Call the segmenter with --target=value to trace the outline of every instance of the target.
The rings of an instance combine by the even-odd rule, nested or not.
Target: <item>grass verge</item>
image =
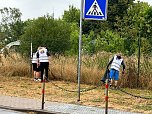
[[[0,76],[1,80],[0,81],[0,95],[14,96],[19,97],[32,98],[37,99],[41,99],[41,95],[42,83],[38,82],[34,82],[32,78],[22,77],[12,77]],[[110,88],[109,93],[109,108],[127,111],[136,112],[141,112],[145,114],[151,114],[152,112],[152,99],[150,100],[149,100],[138,98],[133,97],[129,95],[123,93],[118,90],[111,90]],[[76,104],[77,102],[77,92],[69,92],[62,90],[59,88],[53,85],[52,83],[54,83],[60,87],[65,88],[69,90],[77,91],[77,83],[66,82],[62,81],[51,81],[53,82],[46,83],[45,94],[45,100],[55,102],[71,103]],[[105,102],[104,85],[92,90],[81,93],[81,99],[80,104],[82,105],[99,107],[100,108],[104,108],[105,106]],[[150,96],[152,95],[152,91],[148,90],[139,90],[126,88],[125,90],[134,94],[144,96]],[[81,88],[92,88],[93,86],[91,85],[81,84]]]

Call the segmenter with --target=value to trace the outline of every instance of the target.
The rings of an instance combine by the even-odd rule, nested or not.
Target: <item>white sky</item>
[[[22,20],[26,20],[30,18],[30,19],[35,18],[46,15],[48,12],[51,15],[54,11],[54,17],[57,18],[61,17],[63,15],[64,11],[64,10],[68,10],[70,4],[71,5],[72,5],[80,9],[81,0],[0,0],[0,9],[6,7],[18,8],[22,14]],[[152,0],[140,0],[146,2],[148,2],[151,6],[152,4]]]

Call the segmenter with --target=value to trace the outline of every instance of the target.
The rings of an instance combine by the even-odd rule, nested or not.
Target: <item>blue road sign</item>
[[[95,20],[106,20],[107,18],[107,0],[84,0],[83,13],[83,17],[84,19]]]

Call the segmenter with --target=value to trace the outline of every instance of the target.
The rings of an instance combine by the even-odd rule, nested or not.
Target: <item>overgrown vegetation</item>
[[[127,71],[125,76],[121,78],[120,82],[121,86],[126,87],[134,88],[138,85],[143,88],[152,89],[152,83],[151,79],[152,70],[151,72],[152,65],[151,61],[152,33],[152,6],[148,5],[148,3],[142,2],[135,3],[134,0],[124,0],[118,1],[112,0],[108,0],[108,21],[89,21],[83,20],[82,50],[82,74],[81,79],[82,83],[93,84],[97,84],[104,72],[107,64],[110,58],[115,54],[119,52],[125,56],[125,60],[127,68]],[[30,55],[30,50],[31,42],[33,45],[33,52],[36,51],[38,46],[46,46],[52,54],[52,59],[50,67],[50,78],[54,79],[58,79],[71,81],[76,82],[77,80],[77,59],[78,49],[79,27],[79,20],[80,10],[73,6],[69,6],[69,10],[64,12],[63,17],[59,19],[55,19],[52,15],[48,14],[34,19],[30,19],[23,22],[21,19],[22,14],[19,9],[13,8],[6,8],[0,9],[0,15],[2,15],[2,19],[0,23],[0,48],[13,41],[20,40],[22,45],[14,49],[14,51],[20,54],[19,58],[15,58],[12,56],[6,57],[11,54],[7,50],[5,54],[4,52],[6,58],[1,57],[1,63],[4,67],[0,67],[1,71],[0,72],[3,74],[11,76],[19,75],[23,76],[27,75],[30,71],[30,59],[26,60]],[[137,56],[140,52],[142,56],[141,58],[140,69],[139,83],[138,80],[138,60]],[[6,72],[10,69],[10,72]]]
[[[49,70],[49,79],[50,79],[59,86],[71,90],[77,90],[77,84],[78,44],[79,32],[80,10],[73,6],[69,6],[69,10],[64,11],[63,17],[59,19],[55,19],[52,15],[48,14],[34,19],[30,19],[23,21],[21,19],[22,14],[18,8],[6,8],[0,9],[0,15],[2,20],[0,22],[0,49],[4,47],[7,44],[13,41],[20,40],[21,42],[21,46],[13,48],[13,51],[5,49],[2,55],[0,53],[0,94],[3,95],[18,96],[41,99],[41,83],[35,83],[31,74],[30,45],[33,44],[32,50],[35,52],[39,46],[46,46],[51,53],[51,58]],[[108,21],[89,21],[83,20],[82,50],[81,88],[89,88],[98,84],[105,71],[108,62],[115,53],[122,53],[126,64],[126,73],[123,77],[120,70],[120,76],[119,85],[125,90],[139,96],[143,96],[151,98],[152,82],[152,41],[152,6],[151,6],[144,2],[134,3],[134,0],[108,0]],[[152,114],[152,107],[151,100],[137,99],[129,95],[110,89],[109,100],[109,107],[123,110],[141,112],[147,114]],[[45,91],[46,100],[56,102],[74,103],[78,93],[68,93],[65,91],[58,90],[58,88],[54,87],[52,83],[48,83],[46,86],[46,93]],[[100,86],[99,88],[87,92],[87,94],[81,93],[82,100],[79,104],[102,107],[105,107],[104,89]],[[139,52],[141,53],[140,66],[140,75],[138,75],[138,56]]]
[[[151,60],[152,58],[147,58],[147,60],[146,61],[143,57],[141,63],[141,71],[139,78],[139,82],[137,82],[138,77],[137,70],[138,65],[137,64],[137,57],[133,56],[129,57],[125,57],[126,66],[127,66],[125,77],[124,75],[123,78],[120,72],[120,78],[119,85],[122,87],[136,88],[138,83],[140,88],[145,89],[152,89],[152,83],[151,79],[152,75],[152,64]],[[104,74],[106,66],[109,60],[109,58],[111,58],[113,54],[104,52],[91,56],[87,55],[83,55],[82,58],[81,83],[87,84],[96,85],[99,83],[101,78]],[[52,56],[49,69],[50,69],[49,74],[49,78],[52,80],[62,80],[66,81],[77,82],[77,56],[71,56],[73,57],[65,56],[59,56],[55,55],[57,56]],[[0,73],[4,76],[26,76],[31,77],[30,70],[30,62],[25,62],[28,60],[24,60],[21,56],[15,54],[11,54],[11,56],[5,57],[7,58],[1,57],[1,66],[3,66],[4,67],[0,67]]]

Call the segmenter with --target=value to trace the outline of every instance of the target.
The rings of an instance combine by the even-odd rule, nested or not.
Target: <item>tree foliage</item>
[[[144,41],[146,41],[144,35],[145,31],[145,27],[144,27],[146,23],[145,16],[145,15],[149,8],[149,5],[147,3],[139,2],[137,3],[135,3],[129,7],[127,11],[127,15],[122,18],[124,19],[120,20],[118,18],[117,23],[118,31],[120,35],[124,38],[124,43],[125,41],[124,46],[125,48],[124,53],[128,55],[133,55],[131,54],[137,53],[138,49],[138,41],[139,37]]]
[[[144,40],[149,40],[145,42],[148,42],[145,44],[144,42],[143,46],[147,48],[145,49],[143,49],[145,53],[149,53],[152,54],[152,6],[150,7],[149,8],[146,12],[145,15],[145,24],[143,26],[142,33],[144,38],[147,38]]]
[[[129,55],[136,54],[138,51],[138,43],[139,37],[141,40],[141,49],[142,53],[151,53],[152,41],[152,11],[152,7],[147,4],[148,3],[143,2],[139,2],[135,3],[134,0],[108,0],[108,21],[97,21],[83,20],[82,27],[83,36],[82,39],[82,48],[83,52],[88,54],[92,54],[96,53],[100,51],[115,52],[120,52]],[[19,10],[11,9],[6,9],[1,10],[1,14],[3,14],[3,19],[2,23],[0,27],[1,32],[0,33],[0,39],[4,39],[9,36],[15,39],[19,39],[19,35],[22,43],[21,48],[24,53],[29,53],[31,40],[32,39],[33,46],[33,50],[37,51],[36,50],[38,46],[47,46],[49,50],[53,53],[64,53],[72,55],[78,53],[79,24],[80,16],[80,10],[73,6],[69,6],[69,10],[65,10],[62,19],[54,19],[49,15],[32,20],[28,20],[23,23],[20,19],[20,15]],[[5,12],[11,12],[11,15]],[[15,10],[13,12],[9,10]],[[8,20],[12,18],[12,21]],[[12,15],[17,14],[19,15]]]
[[[23,34],[23,30],[24,24],[21,20],[21,16],[22,14],[19,9],[15,8],[9,8],[5,7],[2,9],[0,9],[1,21],[0,25],[1,27],[1,31],[4,35],[4,39],[2,40],[7,39],[6,41],[8,41],[5,43],[8,43],[12,41],[18,40],[21,35]]]
[[[69,9],[67,12],[65,9],[63,16],[63,20],[70,23],[78,23],[79,25],[80,15],[80,10],[75,7],[72,5],[71,6],[70,4]]]
[[[83,51],[86,53],[91,54],[102,51],[111,52],[122,52],[124,49],[124,40],[121,36],[120,38],[120,35],[112,31],[108,30],[106,31],[101,31],[100,34],[97,35],[97,38],[91,39],[96,36],[94,35],[96,34],[92,31],[91,30],[90,34],[83,38]]]
[[[32,20],[28,20],[27,22],[27,26],[25,28],[25,33],[22,35],[21,40],[22,41],[21,44],[22,51],[26,52],[30,52],[30,44],[32,40],[33,46],[33,50],[36,51],[38,46],[45,46],[53,53],[60,53],[60,54],[65,52],[65,51],[69,49],[70,39],[70,33],[69,24],[61,20],[55,20],[51,17],[49,16],[45,16],[43,17],[39,17],[38,19]]]
[[[130,6],[131,5],[132,5],[134,0],[108,0],[108,17],[107,15],[109,26],[110,24],[110,28],[114,30],[117,30],[118,28],[115,24],[115,22],[116,24],[118,17],[121,21],[123,18],[127,13],[127,11]]]

